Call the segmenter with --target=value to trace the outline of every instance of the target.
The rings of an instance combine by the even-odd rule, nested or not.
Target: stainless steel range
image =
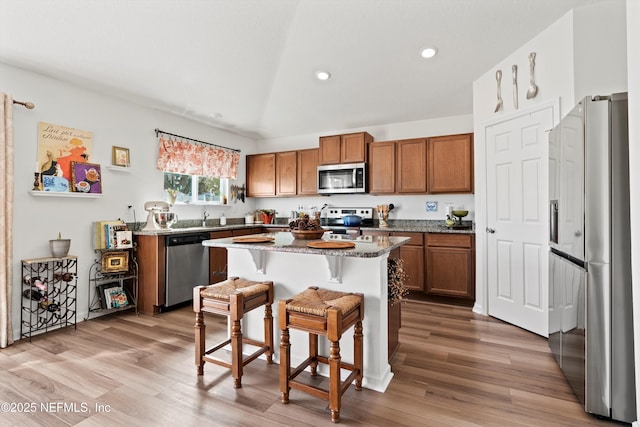
[[[354,207],[329,207],[325,209],[327,214],[326,218],[321,218],[321,224],[323,227],[331,229],[336,234],[341,233],[360,234],[360,228],[365,227],[372,227],[374,224],[374,208]],[[351,216],[354,215],[360,218],[360,222],[359,226],[345,226],[343,218],[346,216]]]

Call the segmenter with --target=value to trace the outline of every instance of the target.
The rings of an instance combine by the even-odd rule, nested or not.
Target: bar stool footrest
[[[232,368],[232,364],[221,359],[210,355],[214,353],[231,343],[231,339],[227,339],[211,348],[205,352],[202,358],[204,361],[228,368]],[[242,362],[242,366],[245,366],[249,363],[268,351],[270,347],[263,342],[247,338],[242,339],[243,344],[251,345],[259,348],[253,353],[243,358]]]

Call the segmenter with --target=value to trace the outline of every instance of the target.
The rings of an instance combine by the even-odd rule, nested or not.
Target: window
[[[178,203],[189,204],[226,204],[228,199],[229,183],[229,178],[208,177],[196,175],[181,174],[168,172],[164,172],[164,187],[166,200],[172,204]]]

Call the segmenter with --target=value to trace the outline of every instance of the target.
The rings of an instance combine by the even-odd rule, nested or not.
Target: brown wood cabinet
[[[473,154],[473,134],[462,134],[429,138],[427,147],[428,193],[473,193],[474,189]]]
[[[425,291],[429,294],[470,299],[475,299],[475,248],[474,235],[468,234],[428,233],[426,239],[425,261],[426,269],[426,286]]]
[[[137,251],[139,274],[138,278],[139,282],[138,295],[138,311],[143,314],[152,315],[159,312],[159,307],[165,304],[165,241],[164,236],[140,235],[134,237],[137,245]]]
[[[417,138],[407,140],[376,142],[369,144],[369,193],[374,194],[425,194],[427,189],[427,138]]]
[[[369,144],[368,180],[369,182],[369,193],[374,194],[391,194],[395,192],[396,183],[395,164],[395,155],[396,145],[395,141],[387,141],[383,142],[376,142]]]
[[[319,142],[319,164],[324,165],[329,164],[352,163],[361,163],[367,161],[367,144],[373,141],[373,137],[366,132],[359,132],[350,134],[326,136],[320,137]]]
[[[427,190],[427,142],[426,138],[419,138],[417,139],[401,140],[396,142],[396,193],[425,193]]]
[[[253,197],[294,196],[299,195],[317,195],[317,179],[318,149],[309,149],[251,155],[246,156],[247,168],[247,197]]]
[[[369,176],[369,193],[374,194],[406,194],[473,193],[473,134],[468,134],[427,138],[419,138],[395,141],[376,142],[369,144],[368,154]]]
[[[399,253],[404,262],[404,267],[407,277],[405,285],[407,289],[415,291],[424,291],[424,233],[398,232],[391,232],[390,236],[411,237],[410,241],[404,245],[400,246]]]
[[[297,151],[276,152],[276,168],[275,172],[276,190],[276,195],[281,196],[292,196],[297,194],[297,163],[298,155]]]
[[[210,283],[217,283],[227,279],[227,249],[218,247],[209,247],[209,269]],[[226,230],[224,231],[210,232],[210,239],[226,238],[231,237],[233,234],[231,230]]]
[[[276,153],[263,153],[265,154],[250,155],[246,155],[247,194],[248,197],[267,197],[276,195]]]
[[[316,149],[297,150],[297,195],[317,195],[317,170],[319,153],[319,149],[315,148]]]

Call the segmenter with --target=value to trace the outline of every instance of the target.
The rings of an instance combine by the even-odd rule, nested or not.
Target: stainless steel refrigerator
[[[585,98],[549,133],[550,252],[549,345],[564,374],[587,412],[627,422],[636,421],[631,279],[627,93]]]

